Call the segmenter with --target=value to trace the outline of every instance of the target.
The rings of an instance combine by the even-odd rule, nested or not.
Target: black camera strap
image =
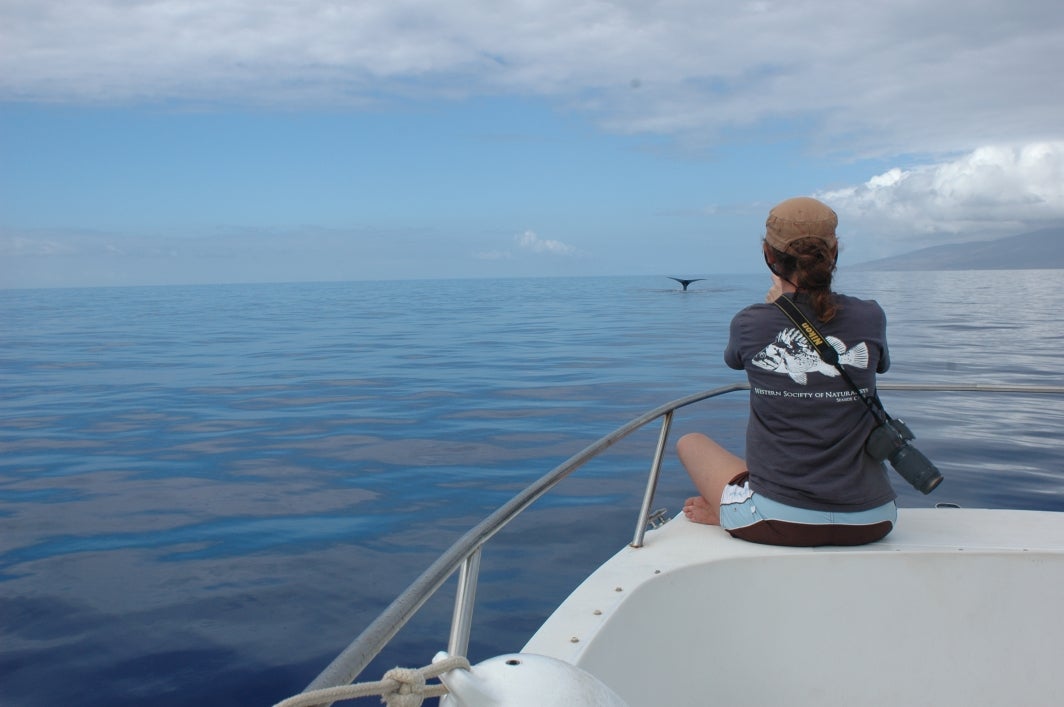
[[[895,420],[887,414],[877,394],[867,395],[858,387],[841,364],[838,353],[809,321],[793,301],[782,295],[774,302],[810,343],[824,361],[834,366],[868,408],[877,424],[865,444],[865,451],[877,461],[889,460],[892,467],[915,488],[926,495],[934,490],[944,478],[928,458],[908,443],[914,438],[910,429],[900,420]]]
[[[868,396],[857,386],[840,362],[839,357],[839,352],[831,346],[791,299],[782,295],[773,302],[790,320],[815,349],[822,360],[836,368],[846,382],[855,392],[868,408],[877,422],[882,423],[892,419],[886,412],[877,395]]]

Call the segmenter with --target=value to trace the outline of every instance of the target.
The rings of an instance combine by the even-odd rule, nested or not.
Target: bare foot
[[[684,515],[692,522],[710,525],[719,525],[719,519],[707,500],[701,496],[695,496],[686,499],[683,509]]]

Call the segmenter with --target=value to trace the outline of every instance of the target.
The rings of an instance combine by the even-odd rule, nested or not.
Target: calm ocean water
[[[267,705],[299,690],[453,540],[528,483],[646,409],[690,393],[743,380],[720,363],[729,319],[740,306],[762,299],[768,280],[761,276],[722,276],[694,284],[686,294],[666,278],[483,280],[0,291],[0,703],[7,705]],[[839,290],[879,300],[888,313],[893,367],[882,381],[1050,385],[1064,383],[1064,270],[949,273],[841,273]],[[656,435],[656,425],[591,463],[497,537],[484,553],[471,659],[519,649],[545,615],[591,568],[629,541]],[[947,481],[929,498],[898,483],[902,505],[956,504],[1064,511],[1064,406],[1059,398],[885,392],[887,410],[907,420]],[[445,590],[364,675],[371,680],[393,665],[423,666],[446,642],[452,595]],[[700,428],[741,451],[747,398],[735,394],[680,413],[672,437]],[[677,512],[690,489],[676,459],[668,457],[656,504]]]

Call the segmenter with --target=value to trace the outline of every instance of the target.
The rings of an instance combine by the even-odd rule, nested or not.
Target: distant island
[[[1064,227],[1058,227],[987,241],[977,241],[929,247],[901,255],[853,264],[846,269],[855,270],[943,270],[1034,269],[1047,269],[1064,268]]]

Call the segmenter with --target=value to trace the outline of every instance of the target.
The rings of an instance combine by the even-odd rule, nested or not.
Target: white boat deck
[[[552,656],[584,668],[605,682],[631,705],[788,704],[1027,705],[1058,704],[1064,688],[1064,514],[982,509],[901,509],[897,529],[881,543],[855,548],[786,548],[757,545],[733,539],[719,528],[693,524],[681,516],[647,535],[643,549],[625,548],[586,580],[529,641],[522,652]]]

